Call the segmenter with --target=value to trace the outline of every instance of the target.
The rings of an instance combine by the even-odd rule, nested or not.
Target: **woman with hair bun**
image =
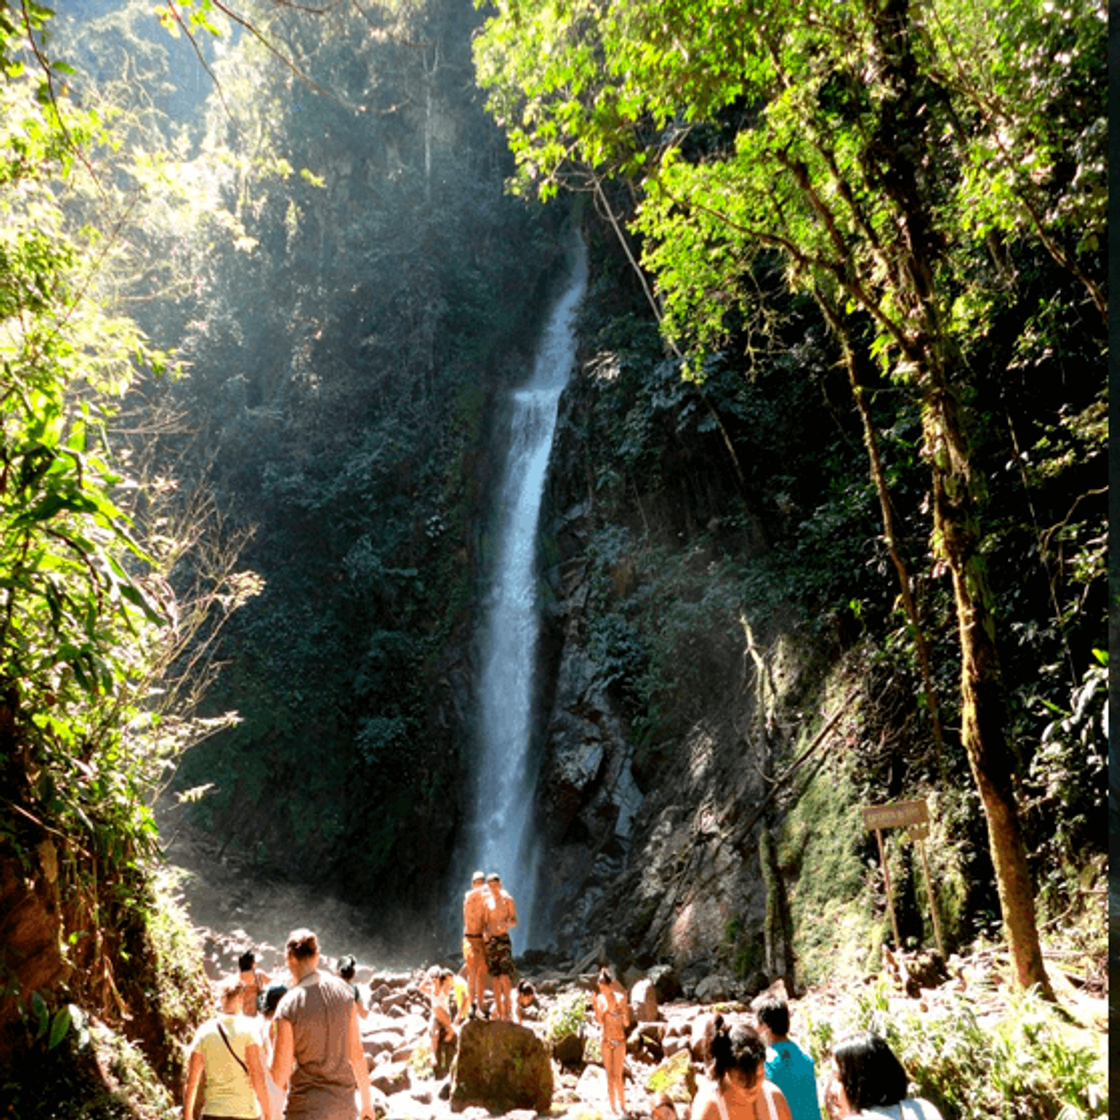
[[[708,1028],[706,1039],[710,1083],[698,1091],[692,1105],[691,1120],[791,1120],[789,1106],[782,1092],[764,1077],[766,1047],[756,1030],[751,1026],[740,1023],[728,1024],[721,1015],[717,1015]]]
[[[869,1031],[861,1031],[841,1039],[833,1048],[834,1068],[833,1078],[826,1096],[826,1106],[829,1116],[834,1120],[942,1120],[939,1110],[929,1100],[908,1097],[908,1078],[905,1070],[885,1039]]]

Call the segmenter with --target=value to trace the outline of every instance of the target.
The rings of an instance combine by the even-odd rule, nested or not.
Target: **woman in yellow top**
[[[183,1113],[185,1120],[193,1120],[202,1072],[207,1076],[202,1104],[202,1117],[272,1120],[269,1097],[265,1082],[257,1029],[240,1011],[243,987],[239,977],[234,976],[223,981],[219,988],[221,1013],[198,1028],[191,1045]]]
[[[594,998],[595,1015],[602,1027],[601,1044],[602,1059],[606,1075],[609,1106],[613,1115],[625,1115],[624,1067],[626,1050],[626,1029],[630,1021],[629,1003],[626,993],[614,980],[609,970],[603,967],[598,975],[597,992]]]

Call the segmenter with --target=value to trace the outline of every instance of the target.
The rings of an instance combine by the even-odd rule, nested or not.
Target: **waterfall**
[[[480,762],[473,829],[470,838],[471,866],[498,873],[518,908],[519,923],[512,933],[517,953],[532,939],[533,894],[536,880],[532,810],[537,774],[531,752],[534,690],[533,679],[539,623],[536,571],[537,526],[560,397],[575,360],[574,316],[587,282],[586,246],[577,238],[570,279],[551,312],[528,381],[513,393],[509,453],[500,493],[496,564],[484,617],[481,652],[483,668],[480,691]]]

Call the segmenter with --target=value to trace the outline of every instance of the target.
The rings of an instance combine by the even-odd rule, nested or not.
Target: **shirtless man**
[[[483,936],[486,914],[486,900],[485,876],[481,870],[476,870],[472,876],[471,889],[464,895],[463,912],[464,934],[463,953],[466,966],[471,1005],[470,1013],[472,1017],[483,1014],[486,971],[486,955]]]
[[[508,1021],[512,1019],[511,997],[512,977],[515,971],[509,929],[517,925],[516,906],[511,896],[501,888],[500,875],[492,872],[487,878],[487,888],[484,894],[485,908],[485,920],[483,930],[486,952],[486,963],[493,980],[495,1019]]]

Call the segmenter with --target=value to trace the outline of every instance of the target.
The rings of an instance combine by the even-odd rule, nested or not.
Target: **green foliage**
[[[1038,791],[1028,804],[1027,811],[1043,818],[1049,823],[1039,854],[1049,871],[1042,886],[1043,894],[1063,896],[1072,869],[1076,868],[1087,852],[1101,847],[1103,839],[1107,769],[1107,739],[1103,727],[1108,691],[1107,653],[1097,650],[1101,662],[1089,669],[1071,694],[1068,712],[1048,701],[1042,701],[1051,716],[1029,765],[1028,777],[1032,790]]]
[[[429,1080],[433,1078],[435,1070],[434,1059],[431,1050],[430,1041],[422,1040],[413,1049],[408,1061],[411,1074],[421,1080]]]
[[[566,993],[550,1008],[545,1020],[544,1028],[546,1037],[551,1044],[564,1037],[582,1034],[586,1026],[592,1021],[589,995],[581,990]]]
[[[0,1077],[0,1093],[12,1115],[20,1120],[51,1120],[78,1115],[94,1120],[121,1120],[126,1117],[138,1120],[160,1120],[174,1108],[172,1093],[156,1078],[144,1053],[125,1037],[106,1026],[102,1021],[83,1018],[79,1029],[68,1032],[58,1047],[48,1053],[29,1054],[19,1070],[10,1070]]]
[[[142,799],[145,785],[158,777],[163,760],[148,753],[130,727],[146,697],[170,604],[143,575],[150,562],[117,495],[134,485],[114,464],[106,431],[133,376],[134,362],[151,358],[135,323],[110,313],[93,297],[97,261],[88,238],[69,229],[55,194],[72,172],[72,148],[89,124],[76,119],[63,123],[56,108],[38,106],[25,79],[5,86],[0,158],[5,184],[0,201],[5,218],[0,244],[0,348],[4,359],[0,390],[5,406],[0,428],[0,567],[3,595],[0,611],[0,689],[8,743],[0,767],[9,807],[18,805],[25,819],[7,830],[18,851],[27,821],[51,821],[51,830],[63,838],[66,869],[78,851],[98,853],[103,879],[125,892],[132,868],[154,852],[154,826]]]
[[[875,863],[869,868],[864,832],[857,826],[858,800],[846,770],[834,764],[810,782],[785,822],[779,852],[779,865],[787,882],[797,884],[790,892],[791,916],[801,977],[808,986],[830,977],[859,975],[870,957],[873,924],[872,899],[868,881]]]
[[[1103,478],[1099,461],[1066,486],[1048,491],[1033,468],[1017,467],[1019,488],[1007,485],[1008,458],[1063,427],[1062,442],[1074,443],[1059,416],[1100,408],[1102,378],[1058,401],[1052,378],[1080,353],[1086,368],[1101,369],[1105,311],[1103,260],[1103,5],[1093,1],[1046,7],[925,0],[913,4],[729,5],[719,0],[573,5],[535,1],[498,6],[475,43],[476,64],[519,163],[516,189],[541,193],[618,178],[634,203],[629,223],[657,298],[661,332],[687,376],[704,384],[741,347],[751,374],[793,349],[789,316],[799,294],[811,297],[835,342],[868,416],[867,449],[879,443],[885,492],[850,473],[851,443],[820,464],[825,484],[806,502],[786,491],[779,561],[843,643],[888,626],[881,662],[914,680],[914,626],[933,630],[933,683],[943,698],[942,725],[961,728],[937,757],[942,773],[963,772],[965,749],[988,801],[998,798],[988,776],[1026,765],[1040,727],[1015,687],[1006,691],[997,654],[997,618],[1016,617],[1007,633],[1035,648],[1013,652],[1012,680],[1025,682],[1101,643]],[[667,694],[693,666],[672,643],[682,620],[650,614],[653,625],[638,734],[675,735],[663,716]],[[596,469],[600,479],[619,492],[631,467],[658,487],[655,407],[630,409],[617,435],[619,455]],[[1003,903],[1021,915],[1016,955],[1025,969],[1036,959],[1030,898],[1004,888]],[[1014,806],[985,807],[1014,826],[996,840],[1022,883],[1028,874]],[[898,623],[882,592],[903,577],[922,617]],[[902,510],[892,532],[893,557],[875,539],[876,507]],[[909,733],[901,755],[918,770],[928,764]],[[1023,557],[1034,552],[1040,565],[1023,581]],[[944,573],[953,576],[954,600],[935,581]],[[600,365],[608,378],[621,366],[608,355]],[[824,551],[837,554],[835,568],[814,561]],[[1085,578],[1083,601],[1065,581]],[[1008,693],[1014,722],[1005,743]],[[1061,455],[1041,455],[1059,472]],[[1050,682],[1047,702],[1063,703]]]
[[[1103,1055],[1093,1043],[1091,1032],[1077,1029],[1061,1011],[1032,991],[1013,995],[1000,1010],[979,1015],[976,1001],[965,992],[949,996],[932,1011],[911,1010],[891,1000],[882,981],[850,1003],[839,1020],[811,1025],[807,1044],[817,1063],[825,1062],[833,1042],[853,1030],[872,1030],[884,1036],[907,1070],[916,1094],[934,1101],[948,1120],[979,1120],[983,1117],[1015,1118],[1100,1117],[1108,1115],[1108,1092]]]

